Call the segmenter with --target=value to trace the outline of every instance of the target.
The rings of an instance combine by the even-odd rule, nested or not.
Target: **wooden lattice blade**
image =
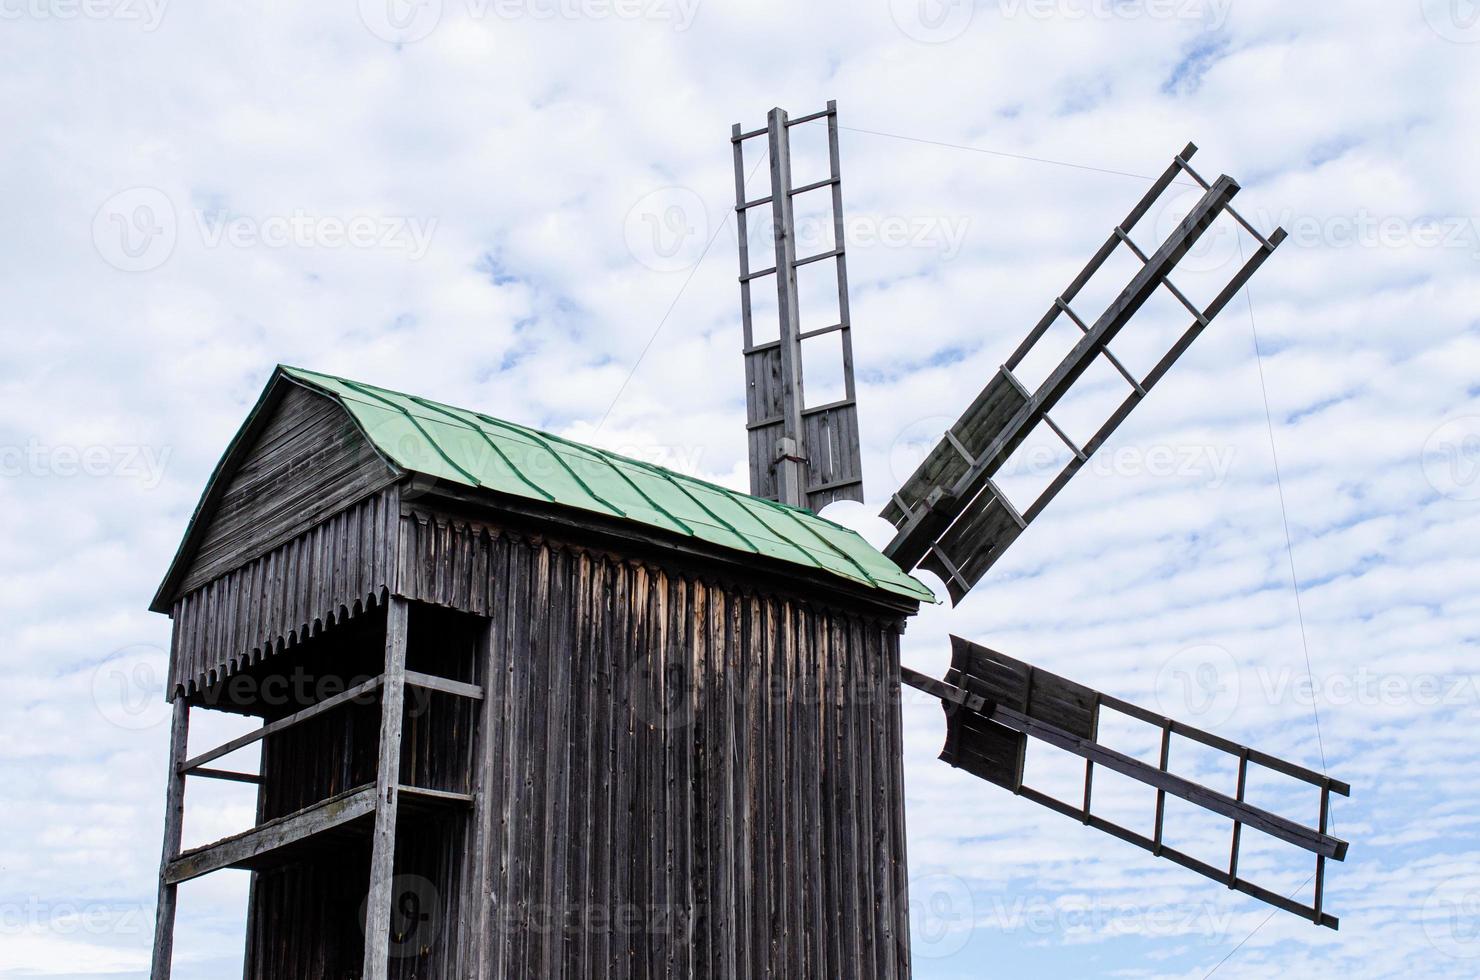
[[[1169,279],[1180,261],[1220,216],[1227,213],[1247,228],[1251,227],[1229,205],[1240,186],[1226,175],[1209,184],[1186,163],[1196,148],[1189,145],[1155,183],[1046,314],[880,513],[899,528],[885,553],[907,572],[919,566],[939,574],[955,602],[960,601],[1113,433],[1284,239],[1283,230],[1259,239],[1256,251],[1206,307],[1196,308]],[[1166,289],[1185,308],[1192,321],[1144,377],[1134,377],[1108,346],[1160,289]],[[1111,364],[1127,384],[1125,398],[1083,445],[1077,445],[1049,415],[1093,365]],[[993,479],[1023,441],[1042,424],[1062,443],[1068,460],[1047,487],[1031,500],[1013,501]],[[1151,255],[1144,253],[1129,234],[1181,174],[1192,175],[1205,190],[1199,202]],[[1123,247],[1139,259],[1141,267],[1092,324],[1073,309],[1073,301],[1113,254]],[[1014,372],[1045,334],[1062,319],[1072,322],[1083,335],[1035,390],[1030,391]]]
[[[902,681],[941,699],[947,715],[947,740],[940,759],[983,779],[1281,909],[1334,929],[1340,920],[1322,910],[1325,860],[1344,860],[1349,844],[1327,832],[1330,794],[1350,796],[1349,784],[1162,716],[953,635],[953,667],[942,681],[902,667]],[[1241,835],[1246,826],[1316,855],[1314,903],[1308,906],[1250,881],[1237,873]],[[1217,868],[1164,843],[1163,819],[1166,797],[1174,796],[1233,821],[1228,867]],[[1148,785],[1158,791],[1151,836],[1101,818],[1093,809],[1093,772],[1097,765]],[[1320,788],[1320,814],[1314,827],[1248,803],[1244,795],[1249,766],[1263,767]],[[1078,805],[1049,796],[1025,783],[1026,747],[1029,736],[1086,760],[1084,794]],[[1233,797],[1168,770],[1169,749],[1173,737],[1189,739],[1239,758],[1238,790]],[[1160,729],[1163,738],[1160,765],[1153,766],[1098,742],[1099,713],[1106,706]]]

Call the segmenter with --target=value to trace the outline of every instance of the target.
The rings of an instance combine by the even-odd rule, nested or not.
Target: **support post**
[[[170,980],[178,885],[166,882],[166,871],[170,863],[179,856],[182,838],[184,799],[186,777],[183,771],[188,742],[189,708],[186,697],[181,693],[173,702],[169,767],[167,781],[165,824],[156,909],[156,927],[152,957],[151,980]]]
[[[376,808],[365,925],[365,950],[362,980],[384,980],[388,977],[391,909],[393,898],[393,882],[404,701],[406,656],[409,608],[406,599],[392,595],[388,604],[384,672],[382,688],[382,713],[376,783]]]
[[[797,507],[805,507],[805,472],[803,464],[807,451],[802,428],[803,393],[799,303],[797,283],[795,230],[793,212],[787,112],[774,107],[768,115],[768,132],[780,345],[779,349],[783,398],[783,432],[774,460],[778,498],[783,503]]]
[[[499,638],[494,617],[483,621],[476,648],[477,678],[484,691],[484,699],[475,706],[478,716],[473,784],[469,788],[474,794],[472,867],[464,893],[476,900],[468,918],[459,924],[459,945],[468,952],[463,968],[471,971],[475,980],[490,980],[493,969],[489,937],[495,937],[494,880],[490,863],[494,844],[495,809],[499,800],[491,794],[490,780],[486,776],[500,749],[498,720],[503,704],[504,681],[498,677]]]

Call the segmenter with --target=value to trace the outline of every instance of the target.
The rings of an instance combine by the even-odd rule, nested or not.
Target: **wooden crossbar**
[[[259,728],[185,761],[179,770],[188,774],[206,763],[222,757],[275,733],[284,730],[371,692],[380,687],[383,677],[376,676],[352,688],[281,719],[265,724]]]
[[[166,871],[166,881],[174,885],[225,868],[235,867],[288,846],[370,815],[376,808],[375,786],[367,784],[291,814],[267,822],[248,831],[184,853],[170,864]]]

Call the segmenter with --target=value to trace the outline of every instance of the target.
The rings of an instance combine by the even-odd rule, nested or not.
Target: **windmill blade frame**
[[[940,760],[1032,801],[1273,906],[1334,930],[1340,920],[1323,910],[1326,860],[1344,861],[1349,843],[1328,833],[1331,793],[1350,797],[1349,784],[1166,717],[953,635],[952,667],[943,682],[902,666],[902,682],[941,700],[947,719],[947,736]],[[1240,876],[1238,867],[1245,826],[1315,854],[1313,903],[1309,906]],[[1233,822],[1228,867],[1220,869],[1164,842],[1166,796],[1172,795]],[[1157,789],[1152,836],[1148,836],[1093,813],[1093,777],[1096,765]],[[1314,828],[1249,803],[1245,798],[1250,766],[1261,767],[1319,788],[1319,817]],[[1027,739],[1031,737],[1086,760],[1082,802],[1078,807],[1025,784]],[[1237,793],[1232,797],[1168,770],[1173,737],[1188,739],[1238,758]],[[1104,706],[1161,729],[1159,764],[1155,767],[1098,742],[1100,709]]]
[[[826,109],[791,119],[782,108],[770,109],[766,127],[745,131],[737,122],[732,128],[743,345],[747,388],[747,431],[751,495],[817,511],[836,500],[863,501],[862,462],[853,356],[836,101],[828,101]],[[823,403],[807,403],[802,342],[838,334],[843,397]],[[836,273],[837,321],[807,328],[802,322],[797,270],[813,264],[831,262]],[[792,175],[791,134],[793,127],[821,123],[827,125],[828,177],[796,187]],[[830,199],[832,248],[798,256],[798,236],[793,202],[802,195],[826,191]],[[750,252],[750,210],[770,209],[774,251],[773,265],[753,269]],[[757,341],[753,289],[773,276],[777,299],[777,335],[775,340]],[[756,198],[748,197],[745,145],[764,136],[769,160],[770,194]]]
[[[1106,441],[1287,237],[1281,228],[1266,238],[1229,205],[1240,185],[1227,174],[1209,183],[1187,162],[1198,148],[1189,143],[1112,233],[1081,273],[1069,285],[960,418],[948,430],[880,514],[898,528],[885,553],[906,571],[921,566],[941,576],[954,603],[958,603]],[[1199,307],[1171,282],[1170,274],[1215,221],[1226,212],[1255,238],[1259,246],[1207,306]],[[1134,377],[1107,346],[1162,287],[1192,315],[1192,322],[1144,377]],[[1048,414],[1101,356],[1130,384],[1130,392],[1085,444],[1078,446]],[[1039,423],[1044,423],[1064,444],[1071,459],[1031,504],[1019,510],[993,478]],[[1202,198],[1150,256],[1130,234],[1182,173],[1192,177],[1203,190]],[[1092,325],[1075,313],[1072,302],[1122,244],[1141,262],[1141,268]],[[1062,316],[1073,322],[1083,336],[1035,391],[1030,391],[1014,373],[1032,348]]]

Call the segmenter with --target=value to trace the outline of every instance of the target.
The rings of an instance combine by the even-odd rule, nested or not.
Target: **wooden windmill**
[[[1287,237],[1282,228],[1265,237],[1230,205],[1240,185],[1226,174],[1210,182],[1189,163],[1198,148],[1189,143],[1162,173],[949,429],[880,513],[898,529],[883,553],[905,571],[926,568],[942,579],[957,605],[1109,438]],[[940,758],[954,766],[1286,911],[1335,929],[1339,921],[1323,909],[1325,861],[1344,859],[1348,844],[1328,833],[1330,794],[1350,795],[1348,784],[1163,716],[954,636],[952,666],[944,681],[902,667],[902,682],[941,699],[947,715],[947,742]],[[742,307],[745,327],[752,491],[810,507],[845,478],[850,489],[862,484],[851,341],[843,342],[846,403],[807,408],[800,341],[830,330],[850,334],[836,103],[822,111],[793,120],[774,108],[764,129],[734,132]],[[1219,217],[1226,214],[1256,240],[1257,248],[1205,306],[1194,303],[1172,280],[1172,273]],[[1308,906],[1239,876],[1239,852],[1245,826],[1315,854],[1313,902]],[[1135,375],[1109,345],[1162,289],[1184,308],[1190,322],[1144,376]],[[1173,795],[1232,821],[1229,863],[1218,868],[1163,843],[1166,795]],[[1095,363],[1107,364],[1126,382],[1123,399],[1084,444],[1077,444],[1050,415]],[[1060,440],[1066,461],[1036,498],[1020,506],[993,479],[1039,425]],[[1111,822],[1092,812],[1093,776],[1096,765],[1156,788],[1150,835]],[[1251,765],[1319,787],[1319,813],[1314,828],[1255,806],[1244,800]],[[1085,760],[1082,799],[1070,804],[1024,784],[1027,738],[1032,737]],[[1237,758],[1237,795],[1230,796],[1168,771],[1173,737],[1185,738]],[[797,268],[819,261],[836,262],[841,320],[837,325],[803,328],[795,300]],[[836,240],[828,251],[797,256],[791,198],[823,186],[831,189]],[[1148,764],[1097,742],[1100,708],[1111,708],[1161,729],[1159,766]],[[826,118],[831,173],[821,183],[792,187],[788,134],[794,126]],[[1143,249],[1132,236],[1177,181],[1191,179],[1203,193],[1188,213],[1154,248]],[[1081,337],[1032,390],[1014,373],[1056,323],[1071,322]],[[1075,309],[1082,291],[1121,248],[1131,252],[1140,266],[1103,309]],[[747,211],[769,206],[774,219],[775,265],[754,271],[746,246]],[[772,278],[779,297],[779,339],[770,345],[753,344],[752,291]],[[742,143],[766,138],[771,174],[770,196],[747,200]]]
[[[910,975],[900,689],[905,682],[940,697],[948,712],[947,762],[1322,924],[1320,869],[1346,845],[1325,833],[1328,796],[1345,785],[1169,720],[1146,715],[1163,729],[1162,766],[1146,766],[1095,741],[1098,708],[1139,709],[958,639],[952,673],[938,681],[900,666],[900,634],[931,591],[907,573],[919,564],[941,571],[958,601],[1048,501],[1014,510],[992,482],[1002,457],[1055,403],[1168,273],[1237,189],[1222,177],[1104,316],[1079,322],[1067,292],[1054,311],[1080,323],[1086,337],[1038,392],[1015,383],[1012,359],[889,506],[901,533],[885,554],[814,511],[835,499],[862,499],[834,108],[735,133],[737,213],[769,207],[776,232],[774,264],[753,270],[741,244],[752,489],[749,495],[464,408],[323,373],[279,366],[210,478],[152,608],[173,619],[168,698],[174,704],[152,978],[170,976],[180,884],[229,869],[251,874],[244,975],[250,980],[770,977],[902,980]],[[1317,853],[1316,903],[1307,908],[1249,883],[1236,872],[1240,828],[1254,828]],[[1231,867],[1215,870],[1161,843],[1161,801],[1171,793],[1235,820]],[[257,812],[250,828],[187,848],[186,788],[200,778],[254,786]],[[1091,812],[1091,774],[1100,765],[1156,786],[1159,806],[1152,838],[1108,823]],[[1248,766],[1265,766],[1321,786],[1321,825],[1314,830],[1248,804],[1242,790]],[[1031,735],[1087,760],[1083,806],[1069,807],[1023,785],[1024,743]],[[1175,734],[1239,756],[1239,794],[1228,798],[1167,771],[1168,743]],[[806,332],[799,326],[796,269],[826,261],[836,269],[840,320]],[[821,335],[839,339],[845,383],[841,399],[806,404],[801,345]],[[831,176],[814,185],[791,186],[789,129],[808,121],[828,126]],[[792,200],[812,190],[830,194],[835,242],[822,253],[798,256]],[[190,717],[204,709],[260,718],[249,733],[212,747],[190,745]],[[1276,245],[1273,237],[1151,376],[1136,380],[1137,402]],[[767,137],[772,194],[746,199],[742,144]],[[780,337],[760,341],[751,300],[773,275]],[[1076,455],[1054,490],[1096,450],[1133,402]],[[1153,190],[1160,194],[1187,165],[1190,148]],[[1118,242],[1149,208],[1153,193],[1111,239]]]

